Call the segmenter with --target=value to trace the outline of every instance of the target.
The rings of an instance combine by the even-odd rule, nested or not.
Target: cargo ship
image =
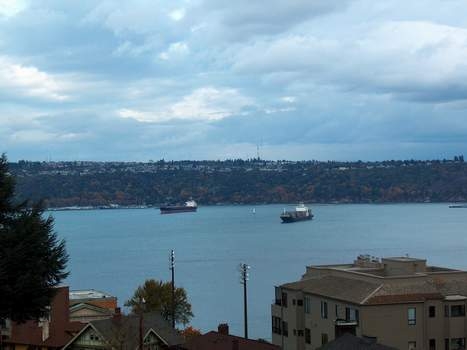
[[[186,212],[196,212],[197,210],[197,204],[194,200],[190,200],[181,205],[171,205],[161,206],[160,209],[160,213],[163,214],[179,213]]]
[[[312,214],[311,210],[302,203],[295,208],[295,211],[288,211],[284,210],[280,217],[281,218],[283,223],[290,223],[299,221],[310,220],[312,219],[314,215]]]

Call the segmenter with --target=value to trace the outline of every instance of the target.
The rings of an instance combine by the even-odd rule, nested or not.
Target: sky
[[[267,0],[138,0],[126,1],[0,0],[0,152],[5,152],[10,160],[75,160],[122,161],[230,159],[260,157],[264,159],[317,160],[441,159],[467,153],[467,0]]]

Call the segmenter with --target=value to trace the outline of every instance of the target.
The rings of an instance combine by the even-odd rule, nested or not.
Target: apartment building
[[[272,319],[272,342],[286,350],[301,350],[316,349],[345,333],[349,333],[361,337],[366,337],[384,345],[404,350],[450,350],[465,349],[465,340],[467,332],[467,324],[465,313],[467,294],[467,271],[426,265],[426,260],[408,257],[396,257],[379,259],[367,256],[359,256],[352,264],[308,266],[301,280],[276,287],[274,303],[271,307]]]

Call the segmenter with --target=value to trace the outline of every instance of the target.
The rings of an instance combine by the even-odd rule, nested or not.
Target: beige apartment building
[[[407,257],[396,257],[379,259],[367,256],[359,256],[352,264],[316,266],[308,266],[301,280],[276,287],[275,302],[271,307],[272,317],[272,342],[286,350],[302,350],[315,349],[347,332],[362,337],[369,337],[382,344],[404,350],[448,350],[465,349],[465,340],[467,332],[467,325],[465,312],[467,296],[467,271],[426,265],[426,260]]]

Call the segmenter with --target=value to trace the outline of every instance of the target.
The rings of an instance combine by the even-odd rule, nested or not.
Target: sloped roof
[[[345,334],[340,337],[322,346],[317,350],[397,350],[397,349],[376,343],[369,339],[357,337],[353,335],[349,334]]]
[[[91,310],[95,311],[104,315],[108,315],[109,316],[113,314],[113,312],[107,308],[97,306],[92,304],[84,303],[80,303],[74,305],[70,307],[70,314],[72,314],[77,311],[85,309]]]
[[[381,283],[372,282],[348,278],[333,276],[324,276],[326,277],[318,278],[308,279],[282,285],[283,288],[295,290],[301,290],[306,293],[315,294],[334,299],[346,301],[357,304],[363,303],[366,298],[377,290],[381,285]]]
[[[371,281],[345,277],[329,275],[319,278],[306,279],[295,282],[282,285],[283,288],[293,290],[300,290],[306,293],[312,294],[356,304],[368,305],[401,303],[422,302],[426,300],[440,299],[454,295],[467,296],[467,276],[463,275],[446,277],[429,277],[399,280],[388,280],[384,281],[378,280]]]
[[[88,324],[88,327],[93,327],[108,343],[112,343],[116,339],[120,337],[125,344],[125,348],[130,349],[135,349],[138,347],[139,337],[139,322],[140,320],[138,315],[133,315],[125,316],[121,315],[108,319],[92,321]],[[165,320],[157,313],[147,313],[143,315],[143,335],[145,336],[152,331],[165,343],[169,346],[176,345],[184,343],[184,338],[175,330],[171,327],[169,323]],[[71,345],[81,334],[82,332],[69,342]]]
[[[83,328],[84,324],[77,322],[69,322],[68,287],[57,287],[55,295],[51,303],[49,331],[49,337],[43,341],[42,336],[42,329],[37,321],[30,320],[22,324],[13,323],[12,328],[11,337],[5,341],[5,343],[14,344],[19,344],[60,348],[64,346],[73,336]]]
[[[280,347],[269,343],[256,340],[246,339],[241,337],[223,334],[215,331],[211,331],[200,336],[195,337],[182,347],[185,349],[190,350],[230,350],[234,349],[243,350],[280,350]]]

